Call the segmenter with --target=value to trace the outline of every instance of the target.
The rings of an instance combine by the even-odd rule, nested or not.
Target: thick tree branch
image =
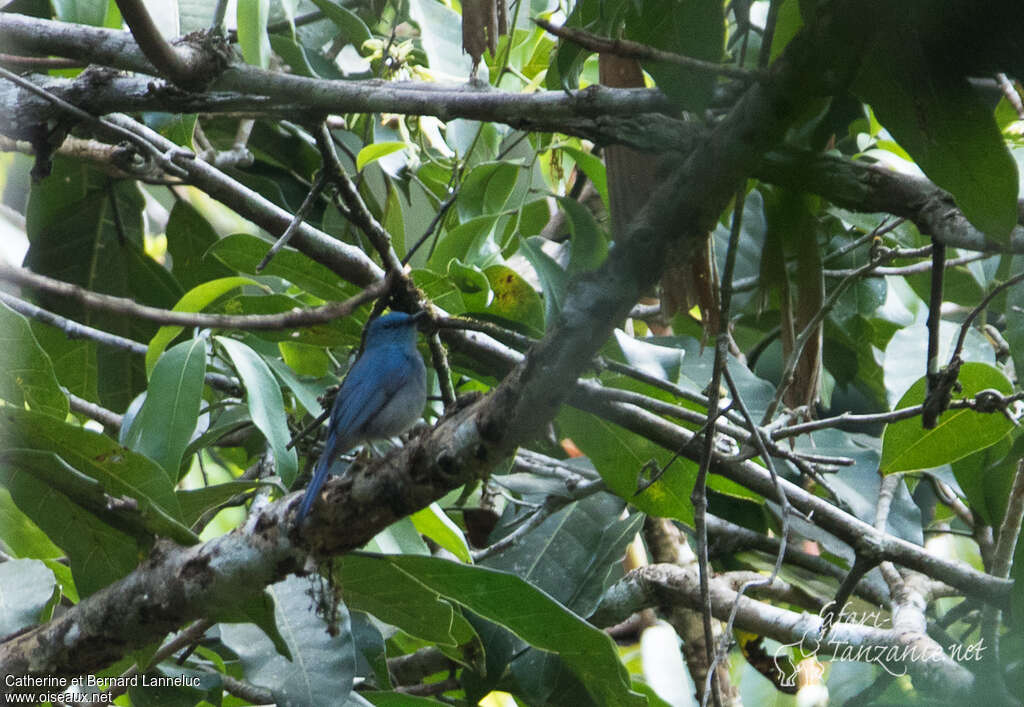
[[[892,657],[896,659],[883,661],[895,672],[904,671],[922,688],[942,691],[945,696],[968,699],[976,685],[974,674],[945,654],[941,646],[924,633],[880,628],[859,623],[835,623],[825,642],[820,640],[823,621],[821,617],[804,613],[800,614],[737,595],[727,578],[712,578],[710,589],[713,615],[718,619],[726,621],[734,605],[738,606],[735,624],[740,629],[768,637],[786,644],[800,644],[803,649],[820,656],[835,656],[842,659],[848,650],[862,650],[861,655]],[[634,570],[607,591],[600,606],[590,620],[598,626],[614,625],[638,610],[646,607],[680,605],[695,609],[702,606],[696,568],[681,568],[675,565],[659,564]]]
[[[206,94],[191,94],[154,84],[145,78],[87,76],[74,80],[47,78],[44,84],[51,92],[97,115],[121,111],[244,112],[259,114],[383,112],[498,121],[526,130],[563,132],[591,139],[600,144],[622,144],[638,149],[661,153],[674,149],[686,154],[708,137],[697,127],[658,113],[672,109],[658,91],[592,87],[583,91],[516,94],[476,86],[370,81],[327,81],[267,72],[238,63],[225,71]],[[967,221],[949,194],[926,179],[898,173],[886,168],[835,156],[782,150],[769,153],[753,172],[765,181],[815,193],[842,207],[861,212],[882,212],[907,217],[923,232],[953,248],[1024,253],[1024,226],[1015,227],[1007,243],[992,241]],[[0,16],[0,44],[20,52],[58,54],[90,63],[158,75],[128,33],[38,19],[4,12]],[[20,138],[55,115],[55,108],[12,88],[0,85],[0,112],[10,117],[1,128],[9,137]]]
[[[215,35],[208,35],[202,44],[195,46],[186,41],[173,46],[164,39],[141,0],[115,0],[122,16],[143,53],[162,75],[181,88],[193,90],[199,90],[215,76],[226,65],[228,56],[225,46],[217,47]]]
[[[820,195],[838,206],[859,212],[892,214],[912,221],[922,233],[930,236],[950,247],[979,251],[1024,252],[1024,226],[1019,225],[1014,228],[1007,243],[993,241],[971,224],[957,207],[952,196],[926,178],[903,174],[882,166],[831,155],[777,151],[768,154],[756,172],[757,176],[769,182]],[[1018,212],[1024,212],[1024,203],[1018,203]]]
[[[307,114],[323,113],[386,112],[439,116],[444,121],[460,117],[525,125],[548,124],[564,119],[644,113],[670,112],[674,109],[660,92],[647,89],[608,89],[597,86],[574,92],[511,93],[473,84],[450,85],[415,82],[389,82],[380,80],[332,81],[272,72],[237,62],[218,75],[208,88],[214,95],[228,93],[232,99],[220,105],[220,110],[293,111],[300,105]],[[69,24],[6,13],[0,15],[0,45],[22,52],[55,54],[115,68],[160,76],[127,32]],[[167,110],[174,101],[199,101],[190,107],[179,105],[176,111],[206,111],[198,106],[209,99],[199,94],[184,94],[180,90],[151,85],[153,81],[141,79],[118,79],[122,93],[144,103],[161,96]],[[145,109],[140,102],[133,106],[113,107],[99,113],[158,109],[155,103]],[[127,90],[134,83],[144,89]]]

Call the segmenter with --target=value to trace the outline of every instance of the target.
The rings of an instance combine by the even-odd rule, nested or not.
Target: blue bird
[[[392,437],[407,429],[421,417],[426,401],[426,369],[422,358],[416,348],[417,324],[424,312],[415,315],[393,312],[372,321],[366,332],[364,349],[349,371],[335,398],[329,419],[327,440],[295,520],[298,525],[307,515],[327,477],[329,468],[338,456],[361,442]]]

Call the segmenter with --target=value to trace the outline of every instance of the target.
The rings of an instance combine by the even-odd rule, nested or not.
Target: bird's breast
[[[422,415],[426,400],[426,381],[425,368],[421,358],[416,354],[410,366],[408,378],[396,391],[373,419],[373,437],[391,437],[399,434],[413,425]]]

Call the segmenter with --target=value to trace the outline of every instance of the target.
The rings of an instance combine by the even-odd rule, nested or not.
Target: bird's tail
[[[329,468],[336,454],[338,439],[333,430],[328,435],[324,449],[315,466],[313,476],[307,488],[295,519],[295,525],[300,524],[311,509],[326,479]]]

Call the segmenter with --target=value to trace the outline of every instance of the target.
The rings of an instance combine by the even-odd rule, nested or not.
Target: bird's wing
[[[365,356],[356,361],[342,385],[333,405],[331,418],[339,437],[338,454],[362,439],[373,416],[387,405],[388,401],[410,382],[414,366],[405,352],[374,356],[372,364]]]

